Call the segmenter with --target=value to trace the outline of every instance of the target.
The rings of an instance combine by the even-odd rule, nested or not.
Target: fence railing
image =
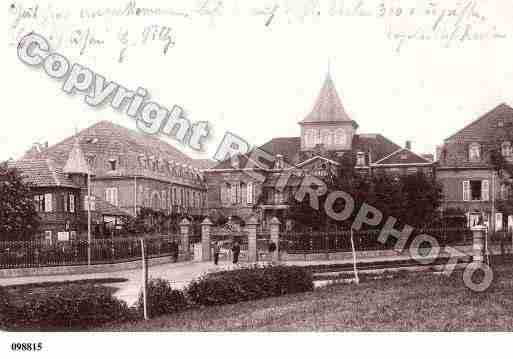
[[[339,231],[328,231],[318,232],[314,231],[296,232],[284,232],[280,233],[280,250],[290,253],[321,253],[348,252],[352,250],[351,245],[351,230],[341,230]],[[419,234],[426,234],[435,238],[440,246],[460,244],[469,244],[472,240],[472,234],[470,230],[466,228],[434,228],[421,231],[414,231],[406,245],[409,245],[415,236]],[[362,231],[353,231],[353,238],[356,251],[393,249],[396,243],[394,236],[388,236],[386,243],[382,243],[378,240],[381,230],[364,230]]]
[[[0,269],[76,265],[83,265],[88,263],[88,241],[74,240],[49,244],[43,241],[0,241]],[[140,259],[141,255],[140,239],[135,238],[121,238],[117,239],[95,239],[90,243],[92,264],[104,264],[124,262]],[[147,256],[151,258],[174,255],[185,250],[179,246],[179,239],[178,235],[159,236],[147,237],[145,241]]]

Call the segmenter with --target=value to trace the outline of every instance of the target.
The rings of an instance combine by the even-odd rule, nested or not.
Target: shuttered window
[[[251,183],[250,181],[247,185],[246,193],[247,197],[247,204],[253,204],[254,200],[253,197],[254,189],[252,181]]]
[[[470,201],[470,181],[463,181],[463,201]]]
[[[118,189],[116,188],[106,188],[106,201],[115,206],[119,205],[118,204]]]
[[[482,181],[481,190],[481,200],[484,201],[488,201],[489,199],[489,182],[488,180],[484,180]]]
[[[52,194],[50,193],[48,193],[44,195],[44,206],[45,212],[52,212],[53,208],[52,207]]]

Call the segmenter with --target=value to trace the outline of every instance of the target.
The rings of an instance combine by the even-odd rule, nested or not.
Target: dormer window
[[[481,157],[481,147],[479,143],[471,143],[469,146],[469,160],[472,161],[479,161]]]
[[[110,166],[110,170],[112,171],[116,171],[117,165],[117,160],[115,159],[109,159],[108,161]]]
[[[356,166],[360,166],[358,167],[364,166],[366,165],[365,160],[365,153],[363,152],[358,152],[356,158]]]
[[[511,142],[507,141],[506,141],[501,144],[501,152],[504,157],[510,157],[512,154]]]

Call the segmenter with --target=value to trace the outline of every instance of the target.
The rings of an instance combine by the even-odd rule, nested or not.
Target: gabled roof
[[[384,165],[396,165],[411,164],[415,164],[420,165],[418,164],[427,165],[432,164],[432,162],[421,156],[408,149],[404,148],[401,148],[389,155],[374,163],[373,165],[377,166]]]
[[[55,164],[53,160],[48,158],[41,158],[37,159],[24,159],[17,161],[12,165],[21,172],[24,181],[34,187],[58,187],[79,188],[79,186],[70,179],[69,179],[67,175],[63,173],[62,168]]]
[[[473,140],[478,141],[482,139],[488,139],[494,127],[495,123],[493,123],[499,119],[513,119],[513,108],[505,103],[500,104],[500,105],[488,112],[446,139],[445,141],[451,141],[463,137],[467,140]]]
[[[360,152],[369,153],[370,157],[371,163],[378,161],[392,153],[402,148],[387,138],[379,134],[358,134],[353,137],[353,152]]]
[[[356,129],[357,124],[349,118],[343,106],[332,79],[329,73],[328,73],[312,110],[300,123],[304,124],[309,123],[317,123],[350,122]]]
[[[316,155],[316,156],[310,158],[302,162],[295,165],[295,167],[300,168],[312,162],[314,162],[317,160],[327,161],[328,162],[334,165],[339,166],[340,164],[339,162],[326,158],[320,155]]]

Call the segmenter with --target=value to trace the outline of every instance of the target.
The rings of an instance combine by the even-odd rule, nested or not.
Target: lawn
[[[113,324],[100,329],[110,331],[509,331],[513,330],[513,264],[507,264],[495,269],[495,280],[486,292],[480,293],[472,292],[463,285],[460,272],[456,272],[450,277],[428,273],[404,274],[394,278],[367,281],[360,284],[340,284],[306,293],[285,296],[229,305],[188,310],[182,313],[158,317],[145,322]]]

